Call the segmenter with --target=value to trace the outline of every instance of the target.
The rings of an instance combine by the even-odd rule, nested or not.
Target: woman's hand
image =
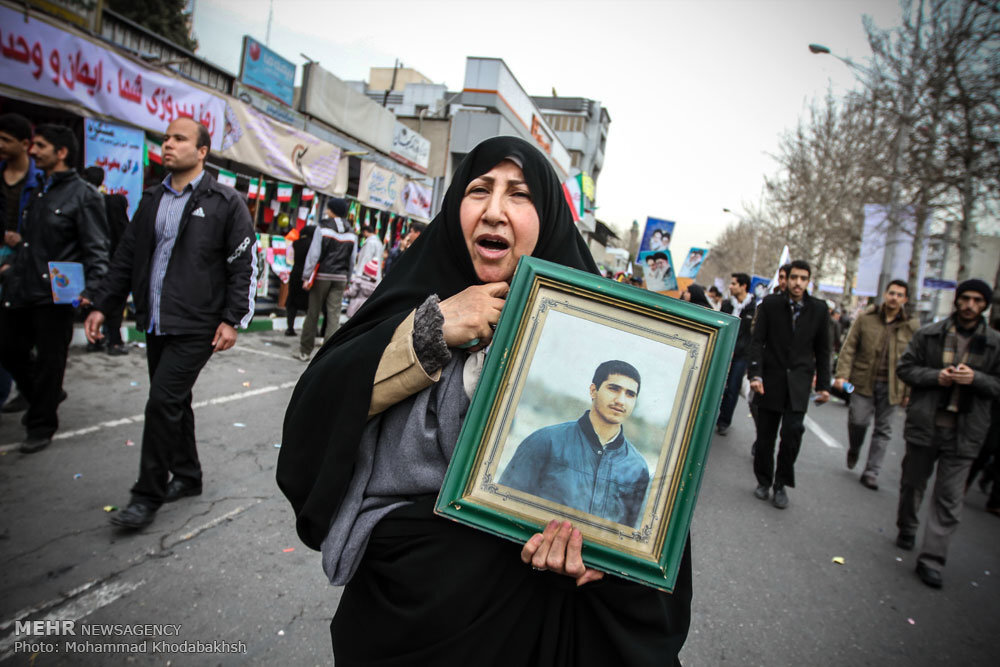
[[[584,566],[581,555],[583,538],[579,529],[574,529],[569,521],[559,522],[553,519],[546,527],[543,533],[536,533],[527,541],[522,549],[521,556],[522,561],[537,570],[547,570],[560,574],[573,577],[576,581],[577,586],[602,579],[605,573]]]
[[[504,299],[510,288],[506,282],[497,282],[483,285],[471,286],[438,304],[444,319],[442,330],[447,347],[458,347],[478,338],[479,342],[471,349],[476,350],[486,347],[490,341],[504,304]]]

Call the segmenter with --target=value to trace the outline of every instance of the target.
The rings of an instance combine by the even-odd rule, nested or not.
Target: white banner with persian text
[[[163,132],[171,121],[179,117],[190,117],[208,127],[214,149],[222,145],[225,102],[220,97],[148,68],[83,37],[67,32],[34,17],[24,20],[25,14],[0,6],[0,83],[47,97],[73,102],[102,114],[157,132]]]
[[[374,162],[364,161],[361,166],[361,174],[358,194],[358,198],[362,203],[386,210],[402,213],[397,207],[397,202],[407,180],[402,176],[377,166]]]
[[[341,160],[341,149],[304,131],[277,121],[245,103],[232,99],[225,109],[226,129],[220,155],[257,168],[269,176],[285,181],[304,185],[315,191],[334,194]]]

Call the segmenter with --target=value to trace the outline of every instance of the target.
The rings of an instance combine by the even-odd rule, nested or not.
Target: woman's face
[[[521,168],[505,159],[486,173],[471,181],[466,188],[460,207],[460,223],[469,253],[478,278],[486,283],[510,280],[521,256],[531,254],[537,244],[539,233],[539,218]]]

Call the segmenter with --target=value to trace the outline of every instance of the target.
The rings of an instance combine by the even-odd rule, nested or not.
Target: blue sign
[[[295,64],[283,58],[250,36],[245,35],[244,39],[240,75],[240,80],[248,86],[273,97],[289,106],[293,105],[295,70]]]
[[[84,153],[86,166],[98,166],[104,170],[105,176],[102,190],[108,194],[123,194],[128,202],[127,212],[130,220],[136,210],[142,194],[144,170],[143,159],[145,136],[143,131],[88,118],[85,121],[85,130]]]
[[[668,250],[675,225],[674,221],[659,219],[651,217],[647,217],[646,223],[643,236],[640,242],[639,252],[648,252],[664,251]]]
[[[931,278],[924,278],[923,282],[923,286],[930,289],[951,290],[956,289],[957,285],[955,281]]]

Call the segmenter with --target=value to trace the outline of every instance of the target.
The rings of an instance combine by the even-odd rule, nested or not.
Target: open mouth
[[[476,240],[476,245],[483,255],[487,257],[496,257],[502,255],[508,250],[510,246],[509,242],[502,238],[497,236],[482,236]]]

